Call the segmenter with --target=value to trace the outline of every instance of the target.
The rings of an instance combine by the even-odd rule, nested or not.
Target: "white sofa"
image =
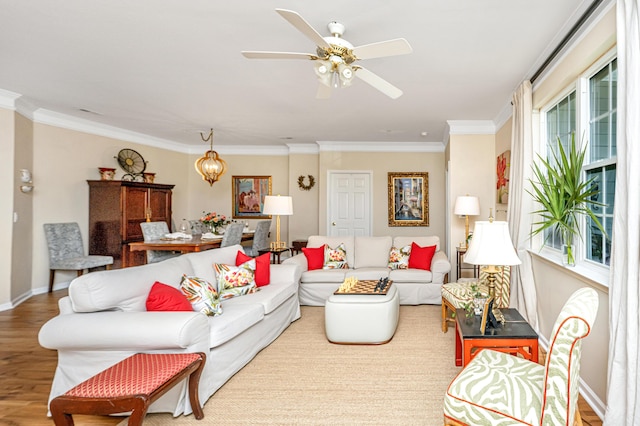
[[[400,297],[400,304],[407,305],[430,304],[440,304],[442,299],[441,287],[451,269],[451,265],[446,255],[440,249],[439,237],[435,236],[408,237],[404,236],[361,237],[357,236],[332,237],[324,236],[310,236],[306,247],[317,248],[327,243],[332,249],[343,243],[345,247],[349,269],[318,269],[309,271],[305,254],[301,253],[285,260],[282,264],[296,264],[302,271],[299,289],[300,305],[322,306],[346,278],[354,276],[361,280],[376,280],[387,277],[396,284]],[[436,251],[432,261],[430,271],[419,269],[398,269],[392,270],[388,268],[389,254],[392,246],[398,248],[409,245],[413,242],[422,247],[436,245]]]
[[[95,272],[74,279],[69,286],[69,296],[60,300],[60,314],[47,322],[40,330],[39,341],[42,347],[58,350],[58,363],[53,381],[49,401],[102,370],[135,353],[203,352],[207,354],[206,364],[200,381],[199,396],[202,404],[262,349],[270,344],[294,321],[300,317],[300,307],[297,294],[300,271],[295,265],[270,265],[270,284],[262,287],[255,293],[224,300],[222,315],[210,317],[198,312],[147,312],[145,303],[150,289],[156,280],[178,288],[183,274],[194,275],[214,283],[213,263],[235,264],[236,253],[243,246],[235,245],[229,247],[184,255],[154,264],[115,270]],[[184,384],[177,386],[150,406],[149,412],[169,412],[175,415],[192,413],[187,388]]]

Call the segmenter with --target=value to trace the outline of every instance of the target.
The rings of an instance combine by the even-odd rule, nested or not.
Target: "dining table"
[[[130,251],[145,251],[149,250],[172,251],[178,251],[183,253],[198,252],[220,247],[224,235],[219,235],[214,238],[204,238],[200,235],[193,235],[190,239],[180,238],[163,238],[155,240],[131,242],[129,245]],[[254,231],[243,232],[241,242],[252,241],[254,236]]]

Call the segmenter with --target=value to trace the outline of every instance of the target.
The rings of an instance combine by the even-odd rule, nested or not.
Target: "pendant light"
[[[210,149],[200,158],[195,163],[195,169],[202,177],[206,181],[212,186],[226,171],[226,162],[220,158],[217,152],[213,150],[213,129],[211,129],[208,137],[204,137],[203,133],[200,133],[201,137],[204,142],[210,142]]]

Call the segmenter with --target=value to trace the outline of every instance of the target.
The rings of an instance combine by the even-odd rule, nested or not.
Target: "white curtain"
[[[529,184],[528,180],[531,175],[531,165],[533,160],[532,115],[532,89],[530,81],[524,81],[513,95],[511,158],[509,189],[508,215],[509,230],[513,241],[522,264],[516,267],[512,267],[510,287],[511,291],[510,306],[515,307],[531,325],[534,329],[538,330],[537,301],[530,254],[527,250],[530,244],[531,215],[533,202],[524,189]]]
[[[617,53],[618,57],[617,124],[617,159],[615,203],[610,282],[609,288],[610,334],[608,373],[607,404],[604,425],[640,425],[640,390],[638,378],[640,363],[640,338],[639,334],[640,284],[639,274],[640,254],[640,47],[640,13],[639,0],[617,0]]]

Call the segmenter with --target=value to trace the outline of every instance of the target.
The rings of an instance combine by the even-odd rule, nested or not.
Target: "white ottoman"
[[[325,328],[327,339],[333,343],[356,344],[383,344],[389,342],[395,333],[399,316],[399,296],[395,285],[391,284],[386,295],[331,295],[325,304]]]

